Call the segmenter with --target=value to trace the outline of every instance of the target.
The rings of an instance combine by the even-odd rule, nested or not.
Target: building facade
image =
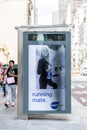
[[[83,62],[85,62],[87,59],[87,4],[86,4],[87,2],[84,0],[74,0],[72,6],[73,4],[72,16],[73,20],[72,25],[72,68],[80,68]]]
[[[68,11],[71,11],[69,10],[68,9],[69,4],[70,6],[71,0],[59,0],[59,4],[58,8],[59,14],[59,24],[67,24],[66,21],[67,23],[67,18],[68,16],[67,17]]]

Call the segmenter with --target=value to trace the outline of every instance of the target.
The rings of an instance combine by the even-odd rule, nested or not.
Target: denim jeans
[[[6,90],[7,94],[6,92],[6,98],[7,104],[8,104],[12,103],[10,102],[15,103],[16,97],[16,85],[14,84],[10,85],[6,84]]]

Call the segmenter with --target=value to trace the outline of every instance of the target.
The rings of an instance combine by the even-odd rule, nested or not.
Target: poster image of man
[[[36,68],[37,72],[36,70],[37,75],[37,79],[36,81],[39,87],[37,88],[42,89],[49,89],[47,88],[53,89],[57,89],[61,87],[60,83],[59,79],[60,81],[62,69],[62,64],[60,59],[61,57],[60,58],[58,57],[59,51],[58,53],[59,46],[57,45],[47,46],[49,45],[45,45],[39,46],[39,44],[36,48],[36,54],[37,70]]]
[[[49,52],[47,48],[45,47],[43,47],[41,51],[41,58],[38,62],[37,73],[40,74],[39,82],[40,86],[40,89],[46,89],[47,87],[47,85],[49,85],[53,87],[53,89],[57,89],[58,86],[57,85],[54,81],[53,83],[51,76],[52,78],[52,74],[51,69],[50,71],[48,67],[51,66],[48,60],[49,58]]]

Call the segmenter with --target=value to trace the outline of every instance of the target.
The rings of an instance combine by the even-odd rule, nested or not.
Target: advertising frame
[[[22,62],[23,66],[23,111],[24,113],[33,114],[38,114],[55,113],[71,113],[71,35],[70,31],[55,31],[57,32],[51,31],[46,32],[44,31],[34,31],[36,32],[29,31],[31,32],[25,31],[27,32],[23,32],[23,64]],[[29,109],[29,106],[33,104],[31,103],[30,105],[30,95],[29,90],[30,92],[29,79],[29,73],[28,71],[30,66],[29,63],[29,58],[30,60],[29,55],[30,55],[29,50],[29,46],[40,45],[52,45],[54,41],[54,45],[59,46],[63,45],[64,47],[65,45],[65,100],[64,98],[65,102],[65,109],[63,110],[58,110],[52,111],[48,109],[42,110],[38,110],[38,107],[36,110],[32,110],[32,107],[30,111]],[[29,40],[28,36],[30,35],[28,34],[50,34],[54,35],[56,34],[60,35],[64,34],[65,35],[65,39],[61,39],[52,41],[46,40],[40,40],[40,39],[36,41],[35,39],[35,41]]]

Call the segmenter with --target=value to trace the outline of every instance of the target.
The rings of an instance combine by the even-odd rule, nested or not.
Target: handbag
[[[15,81],[14,77],[8,77],[7,80],[7,84],[11,84],[16,82]]]

